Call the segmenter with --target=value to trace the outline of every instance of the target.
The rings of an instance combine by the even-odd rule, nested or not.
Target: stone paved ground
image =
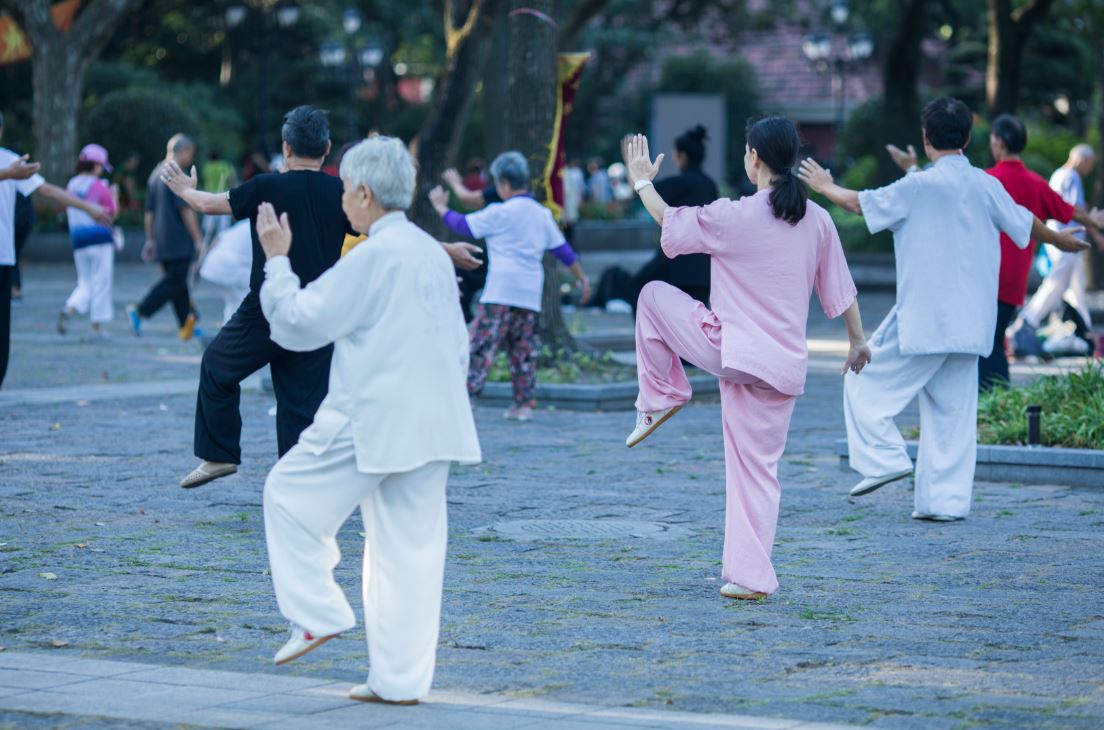
[[[796,411],[781,475],[784,492],[775,556],[781,590],[762,603],[738,603],[718,597],[724,477],[718,407],[704,402],[687,409],[644,446],[627,452],[621,444],[632,415],[543,411],[532,424],[507,424],[496,409],[476,409],[487,463],[455,472],[450,485],[451,534],[437,684],[441,689],[617,707],[735,713],[902,728],[1098,728],[1104,725],[1104,490],[978,483],[972,518],[950,526],[913,522],[908,484],[897,484],[856,502],[845,497],[854,476],[839,470],[831,444],[842,432],[840,381],[829,356],[818,362]],[[0,643],[6,650],[358,682],[367,670],[363,630],[354,630],[292,667],[276,670],[268,662],[285,634],[266,572],[259,493],[276,448],[269,396],[250,390],[243,401],[245,464],[239,475],[190,493],[173,486],[192,465],[190,446],[194,397],[190,393],[125,396],[144,382],[194,377],[198,349],[172,340],[167,313],[141,343],[120,335],[107,343],[62,342],[51,333],[51,315],[69,283],[65,269],[31,269],[27,301],[18,311],[10,389],[121,382],[115,398],[0,406]],[[513,539],[505,522],[565,520],[658,522],[673,528],[659,535],[636,537]],[[340,536],[346,558],[337,573],[358,605],[359,525],[353,518]],[[116,297],[123,303],[147,284],[149,273],[123,268]],[[218,308],[201,296],[200,305],[213,314]]]

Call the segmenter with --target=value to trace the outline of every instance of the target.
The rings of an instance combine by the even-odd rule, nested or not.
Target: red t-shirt
[[[1051,189],[1046,180],[1027,168],[1020,160],[1005,160],[986,171],[998,179],[1015,202],[1026,208],[1042,221],[1053,219],[1063,223],[1071,221],[1075,212],[1074,206],[1066,203],[1058,193]],[[1030,269],[1034,257],[1035,247],[1033,242],[1024,249],[1018,249],[1008,236],[1002,233],[1000,238],[1001,252],[998,297],[998,301],[1017,306],[1024,304]]]

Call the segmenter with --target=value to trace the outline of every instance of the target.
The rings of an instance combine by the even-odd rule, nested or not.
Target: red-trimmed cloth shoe
[[[626,440],[626,447],[632,448],[648,437],[661,425],[681,410],[682,406],[675,406],[664,410],[649,412],[638,412],[636,427]]]
[[[413,706],[419,704],[418,699],[406,700],[388,700],[379,696],[370,689],[368,684],[360,684],[351,688],[349,692],[348,697],[353,700],[362,702],[377,703],[402,706]]]
[[[320,646],[339,634],[317,637],[310,632],[292,623],[290,638],[274,657],[274,663],[279,666],[299,658]]]

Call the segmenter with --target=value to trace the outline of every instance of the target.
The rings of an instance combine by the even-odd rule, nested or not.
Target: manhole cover
[[[522,520],[518,521],[507,521],[476,529],[475,534],[496,535],[506,538],[526,540],[538,540],[554,538],[575,539],[604,539],[629,537],[640,538],[663,539],[687,535],[688,531],[682,527],[656,522],[642,522],[607,520]]]

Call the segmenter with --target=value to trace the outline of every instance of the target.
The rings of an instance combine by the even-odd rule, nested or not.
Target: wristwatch
[[[646,180],[638,180],[634,185],[634,190],[638,193],[642,191],[645,188],[653,185],[653,181],[644,179]]]

